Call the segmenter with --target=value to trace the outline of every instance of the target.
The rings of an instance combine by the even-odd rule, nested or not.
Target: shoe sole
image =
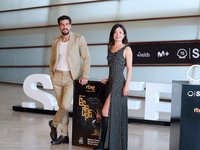
[[[53,145],[66,144],[70,143],[68,142],[56,143],[54,143],[52,142]]]

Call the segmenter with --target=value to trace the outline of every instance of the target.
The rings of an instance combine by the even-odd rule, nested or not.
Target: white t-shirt
[[[68,45],[68,41],[66,42],[61,42],[60,47],[59,54],[58,63],[56,69],[56,70],[65,71],[69,71],[70,70],[68,60],[67,49]]]

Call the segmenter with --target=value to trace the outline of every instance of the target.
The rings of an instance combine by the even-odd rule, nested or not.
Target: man
[[[50,65],[50,75],[54,89],[59,108],[57,112],[54,117],[54,119],[49,121],[49,125],[51,129],[50,136],[54,145],[64,143],[69,143],[68,131],[68,127],[69,119],[68,110],[71,104],[71,101],[73,97],[73,81],[79,78],[79,82],[82,86],[88,83],[90,64],[91,61],[86,41],[84,37],[80,35],[71,32],[71,18],[64,15],[58,18],[58,27],[61,31],[61,35],[53,40],[52,45],[52,49]],[[57,140],[57,127],[60,122],[61,124],[61,132],[59,137]],[[81,63],[83,58],[83,64]]]

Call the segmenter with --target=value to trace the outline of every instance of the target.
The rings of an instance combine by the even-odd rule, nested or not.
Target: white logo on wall
[[[150,57],[150,54],[147,52],[142,52],[144,53],[138,52],[137,57]]]
[[[180,59],[185,59],[188,54],[186,50],[182,48],[183,49],[179,49],[177,53],[177,55],[179,58]]]
[[[189,97],[200,97],[200,91],[188,91],[187,94]]]
[[[200,49],[194,48],[192,51],[192,57],[195,58],[199,58],[200,55],[199,50]]]
[[[190,47],[188,52],[184,49],[182,48],[178,50],[177,55],[179,58],[180,59],[186,59],[186,58],[188,55],[190,60],[192,58],[196,59],[200,57],[200,50],[197,48],[195,48],[191,50],[191,49]],[[188,53],[189,51],[189,55]]]
[[[157,56],[160,57],[169,56],[169,52],[168,51],[164,52],[166,51],[159,52],[161,51],[158,51]]]

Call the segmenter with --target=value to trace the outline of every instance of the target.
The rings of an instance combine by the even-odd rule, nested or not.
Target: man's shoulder
[[[72,33],[72,36],[75,38],[82,38],[83,36],[79,34],[75,33]]]
[[[61,39],[61,35],[53,39],[53,42],[55,42]]]

